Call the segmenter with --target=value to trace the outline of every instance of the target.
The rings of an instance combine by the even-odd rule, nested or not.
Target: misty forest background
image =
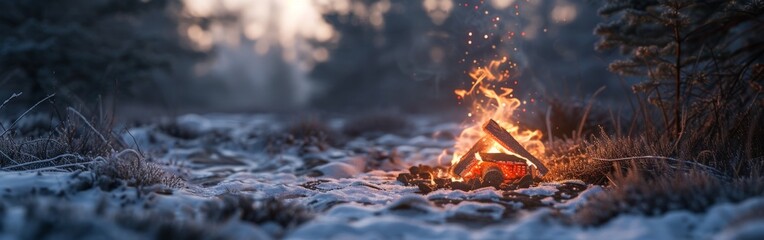
[[[0,215],[9,220],[3,229],[34,240],[66,232],[81,239],[83,231],[106,236],[123,233],[99,224],[109,224],[161,236],[203,237],[204,233],[241,234],[223,227],[228,219],[255,224],[242,229],[264,229],[272,237],[343,234],[349,223],[341,221],[328,228],[326,218],[311,216],[337,204],[351,203],[354,214],[367,204],[368,195],[384,196],[377,205],[369,205],[368,219],[385,218],[376,208],[418,210],[432,202],[388,175],[429,165],[442,165],[441,156],[453,154],[452,141],[468,120],[469,102],[457,99],[453,90],[470,87],[469,71],[506,56],[510,63],[501,65],[511,75],[506,84],[523,104],[514,117],[520,127],[543,131],[545,152],[539,157],[550,170],[545,176],[527,176],[510,185],[534,192],[555,185],[589,192],[583,196],[569,195],[571,213],[539,198],[522,195],[524,208],[553,205],[554,211],[526,218],[525,225],[495,225],[496,235],[508,229],[565,237],[552,229],[573,227],[570,236],[601,233],[590,227],[581,232],[577,226],[602,226],[620,215],[657,216],[684,210],[694,213],[717,212],[703,217],[667,217],[675,225],[635,218],[604,229],[602,235],[640,230],[664,238],[694,238],[686,234],[691,228],[702,237],[748,220],[760,236],[762,211],[733,210],[738,220],[731,220],[721,204],[755,200],[752,209],[759,209],[764,189],[764,33],[764,2],[759,0],[728,1],[724,0],[333,0],[0,0],[0,164],[7,187],[0,198]],[[429,209],[423,222],[402,214],[396,224],[360,230],[394,235],[413,226],[450,237],[454,226],[433,221]],[[343,181],[355,182],[331,191],[352,192],[350,200],[327,198],[319,184],[337,184]],[[472,225],[485,223],[464,217],[466,236],[484,236]],[[492,222],[516,221],[514,203]],[[355,183],[384,173],[377,187]],[[297,196],[296,202],[319,203],[311,208],[292,204],[281,196]],[[447,215],[456,208],[446,207],[435,215]],[[274,198],[254,199],[254,191]],[[79,204],[96,207],[84,212]]]
[[[617,136],[647,134],[663,135],[670,141],[683,138],[694,152],[708,147],[708,138],[723,146],[735,146],[735,151],[750,159],[762,155],[761,147],[753,145],[760,131],[764,42],[761,1],[524,1],[502,0],[486,1],[479,11],[472,7],[481,1],[404,1],[394,0],[310,1],[290,2],[274,1],[114,0],[60,2],[44,0],[0,1],[0,69],[0,96],[22,93],[5,105],[2,114],[14,117],[50,94],[57,95],[39,108],[57,111],[71,105],[92,113],[106,109],[128,120],[150,114],[173,115],[191,111],[298,112],[335,112],[388,111],[409,113],[464,114],[468,109],[458,106],[452,91],[470,84],[466,71],[506,55],[516,66],[511,69],[512,78],[517,80],[515,96],[529,103],[518,117],[526,127],[546,130],[555,138],[579,138],[603,130]]]

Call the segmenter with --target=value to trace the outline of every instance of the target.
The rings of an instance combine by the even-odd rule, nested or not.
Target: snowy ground
[[[343,140],[338,146],[325,148],[309,144],[284,142],[279,134],[285,131],[290,120],[270,115],[186,115],[164,124],[150,124],[132,129],[122,138],[154,156],[154,160],[187,180],[186,188],[174,189],[159,186],[143,189],[121,186],[108,191],[96,186],[91,172],[64,173],[4,172],[0,174],[0,193],[4,202],[0,207],[2,234],[0,238],[39,238],[33,232],[47,231],[57,233],[51,238],[110,238],[161,237],[162,229],[124,224],[125,213],[137,221],[161,222],[206,228],[222,238],[355,239],[361,238],[378,239],[611,239],[703,239],[712,238],[735,239],[762,235],[764,222],[732,223],[744,214],[764,209],[764,198],[756,198],[737,204],[720,204],[701,214],[679,211],[655,217],[623,215],[599,227],[585,228],[562,221],[560,215],[572,214],[588,197],[606,190],[599,186],[589,186],[579,181],[544,183],[525,189],[506,191],[485,188],[469,192],[442,189],[423,195],[418,193],[418,188],[405,186],[395,180],[398,173],[416,164],[439,165],[438,155],[453,145],[451,138],[459,131],[459,125],[422,117],[410,119],[412,131],[396,134],[379,134]],[[306,207],[314,214],[310,220],[298,226],[285,226],[273,223],[254,224],[243,220],[211,217],[214,212],[223,211],[227,196],[235,195],[263,199],[273,198]],[[64,220],[45,222],[42,209],[52,209]],[[327,122],[331,128],[339,129],[345,123],[341,118]],[[146,235],[145,229],[153,229],[160,235]]]

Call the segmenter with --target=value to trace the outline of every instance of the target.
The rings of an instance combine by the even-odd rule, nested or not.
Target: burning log
[[[477,163],[475,156],[477,153],[484,151],[490,147],[494,143],[491,139],[487,137],[482,137],[484,138],[479,139],[475,145],[468,150],[468,152],[463,155],[458,163],[452,167],[451,172],[453,174],[463,177],[466,172],[473,167],[474,164]]]
[[[491,167],[487,167],[483,168],[482,178],[483,182],[484,185],[493,186],[498,189],[504,180],[504,174],[498,166],[489,166]]]
[[[522,158],[515,155],[502,153],[479,153],[480,156],[483,161],[490,162],[500,162],[505,163],[503,162],[520,163],[526,163],[525,159]]]
[[[513,180],[525,176],[531,172],[528,165],[526,160],[521,157],[517,156],[513,154],[497,153],[479,153],[480,158],[484,163],[489,168],[493,167],[498,168],[503,175],[503,180],[506,181]],[[484,171],[487,169],[483,169]]]
[[[538,169],[540,174],[543,175],[547,173],[548,169],[544,166],[542,162],[529,153],[520,143],[516,141],[507,130],[503,128],[495,121],[491,119],[484,127],[484,132],[503,147],[512,152],[516,153],[532,162]]]

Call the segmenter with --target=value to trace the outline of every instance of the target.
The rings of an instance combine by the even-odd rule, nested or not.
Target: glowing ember
[[[543,134],[538,130],[521,130],[513,118],[514,111],[522,105],[522,101],[512,96],[513,88],[503,87],[510,77],[508,70],[502,70],[504,64],[508,69],[512,65],[505,57],[500,60],[491,61],[487,66],[478,67],[469,73],[473,83],[469,89],[456,89],[455,93],[459,99],[472,101],[471,110],[469,115],[471,120],[458,137],[455,144],[455,152],[451,159],[452,168],[457,165],[464,156],[479,140],[488,134],[483,131],[484,124],[493,119],[513,137],[525,149],[531,154],[537,156],[544,154],[545,149],[543,144],[540,140]],[[495,141],[489,141],[485,151],[475,152],[476,163],[470,163],[462,177],[452,173],[452,180],[458,180],[478,177],[486,167],[497,166],[502,172],[506,181],[526,174],[525,164],[535,166],[528,157],[523,157],[511,151]],[[513,156],[526,161],[526,164],[508,163],[486,163],[477,153],[501,153]]]

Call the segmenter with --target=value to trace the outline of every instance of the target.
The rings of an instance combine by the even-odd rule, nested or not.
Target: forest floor
[[[410,117],[403,120],[373,124],[339,118],[322,121],[297,121],[274,115],[211,114],[207,115],[186,115],[160,122],[144,123],[120,135],[123,141],[138,151],[124,151],[117,155],[140,155],[143,162],[160,168],[158,184],[141,184],[140,174],[109,180],[90,168],[71,171],[41,171],[33,169],[0,172],[0,238],[14,239],[79,238],[134,239],[138,238],[311,239],[585,239],[705,239],[710,238],[733,239],[764,235],[764,217],[741,224],[739,220],[764,209],[764,197],[760,196],[736,203],[719,203],[700,213],[680,210],[649,216],[642,214],[622,214],[600,225],[584,226],[570,221],[572,215],[593,196],[608,193],[609,187],[589,184],[575,179],[552,182],[538,182],[527,188],[511,190],[498,190],[488,187],[470,191],[440,189],[424,194],[415,186],[406,186],[396,180],[397,175],[416,165],[445,166],[450,158],[438,159],[442,152],[453,147],[453,139],[460,129],[459,124],[426,117]],[[142,171],[140,167],[127,171]]]

